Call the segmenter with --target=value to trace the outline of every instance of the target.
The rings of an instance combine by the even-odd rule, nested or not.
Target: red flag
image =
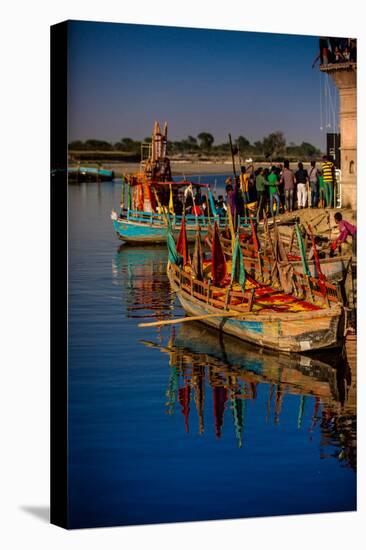
[[[185,221],[185,217],[183,216],[179,235],[176,249],[179,254],[183,257],[183,265],[186,265],[189,261],[188,244],[186,230]]]
[[[199,281],[203,281],[204,277],[203,272],[203,260],[201,244],[201,237],[199,229],[196,234],[195,240],[195,244],[192,261],[191,268],[193,277]]]
[[[212,243],[212,277],[214,285],[219,285],[223,280],[227,274],[225,257],[222,248],[219,233],[216,221],[215,220],[214,227],[214,233]]]

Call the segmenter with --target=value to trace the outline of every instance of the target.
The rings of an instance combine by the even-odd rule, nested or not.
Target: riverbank
[[[186,176],[212,174],[233,174],[233,169],[232,162],[230,161],[221,162],[207,161],[175,161],[173,160],[170,162],[173,176]],[[137,172],[140,170],[140,163],[120,162],[105,162],[102,167],[114,171],[116,177],[120,177],[124,174],[129,174]],[[245,163],[245,167],[252,163],[254,165],[255,169],[259,167],[270,167],[271,163],[267,161],[262,162]],[[296,171],[298,163],[294,162],[290,164],[290,168]],[[98,166],[94,161],[82,164],[86,166]],[[309,168],[310,163],[303,162],[305,169]],[[239,166],[237,162],[236,167],[237,174],[239,172]]]

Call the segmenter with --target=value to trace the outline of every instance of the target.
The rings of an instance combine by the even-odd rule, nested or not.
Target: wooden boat
[[[107,181],[111,181],[115,178],[114,171],[98,167],[72,166],[68,168],[68,180],[71,182],[77,182],[94,181],[98,182]]]
[[[115,232],[119,239],[128,243],[166,243],[168,223],[174,235],[178,234],[181,224],[184,211],[188,241],[193,241],[199,228],[203,238],[206,234],[208,226],[214,219],[219,225],[224,225],[224,221],[219,218],[209,185],[191,182],[185,180],[179,182],[173,181],[169,159],[166,154],[167,144],[167,122],[162,132],[159,125],[155,121],[151,144],[144,144],[142,148],[140,169],[139,173],[127,175],[123,178],[121,204],[120,212],[112,211],[111,217]],[[200,208],[203,198],[207,199],[204,215]],[[242,219],[240,223],[244,224],[246,220]]]
[[[273,261],[272,251],[268,245],[263,234],[258,236],[261,250],[259,257],[254,245],[250,228],[241,231],[241,245],[245,266],[250,272],[254,276],[264,275],[268,281],[272,269]],[[343,281],[347,275],[352,264],[353,266],[351,255],[343,255],[331,257],[327,252],[327,257],[319,259],[321,272],[328,281]],[[290,241],[290,245],[283,244],[289,261],[295,271],[301,272],[303,268],[299,250]],[[221,228],[221,241],[224,252],[230,258],[232,254],[232,241],[229,235],[228,228]],[[320,276],[315,260],[308,260],[307,263],[312,277],[317,278]],[[207,242],[211,243],[213,228],[210,226],[207,232]],[[279,232],[281,239],[283,235]],[[308,245],[307,250],[310,250]],[[258,262],[261,262],[261,267]]]
[[[170,213],[167,208],[163,211],[147,211],[129,208],[122,208],[119,215],[112,213],[112,218],[114,229],[119,239],[128,243],[145,244],[157,244],[166,242],[168,223],[170,223],[174,236],[178,235],[182,221],[182,214]],[[209,216],[202,215],[186,214],[185,219],[187,231],[187,238],[189,242],[194,241],[196,233],[199,229],[203,238],[207,234],[207,230],[213,219],[224,228],[225,222],[216,213],[211,211]],[[166,188],[163,193],[172,189],[173,196],[178,192],[183,192],[189,189],[197,195],[204,190],[212,197],[210,189],[207,184],[202,184],[185,181],[180,182],[151,182],[149,185],[150,192],[155,193],[158,198],[163,189]]]
[[[232,262],[226,261],[225,271],[230,279],[218,286],[211,283],[217,276],[213,273],[214,263],[210,260],[205,262],[200,280],[193,276],[191,265],[172,261],[174,254],[170,254],[167,270],[171,286],[186,313],[221,331],[262,347],[287,352],[301,352],[338,346],[342,343],[344,331],[344,311],[339,286],[329,282],[297,273],[293,274],[292,283],[295,290],[291,295],[266,284],[260,283],[246,274],[245,287],[234,282],[231,276]]]

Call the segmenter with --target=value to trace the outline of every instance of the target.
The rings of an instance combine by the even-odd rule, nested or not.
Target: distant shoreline
[[[206,174],[233,174],[233,167],[231,162],[203,162],[195,161],[187,162],[171,161],[171,167],[173,176],[201,175]],[[120,177],[124,174],[129,174],[138,172],[140,169],[140,163],[122,163],[107,163],[103,163],[103,168],[109,169],[114,171],[116,177]],[[270,167],[271,163],[267,161],[261,162],[244,163],[245,166],[253,164],[256,169],[260,166],[264,167]],[[97,166],[97,163],[81,163],[81,166]],[[290,165],[290,169],[297,169],[297,163],[293,161]],[[304,168],[308,168],[311,164],[308,162],[303,162]],[[239,166],[237,162],[235,168],[238,175],[239,172]],[[317,165],[321,165],[319,161]]]

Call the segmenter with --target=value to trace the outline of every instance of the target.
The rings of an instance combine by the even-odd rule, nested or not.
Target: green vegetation
[[[284,132],[276,131],[264,137],[261,141],[257,141],[252,144],[246,137],[239,135],[233,142],[235,152],[239,152],[242,158],[250,157],[254,160],[260,161],[265,160],[281,161],[285,158],[292,160],[307,160],[320,156],[322,152],[310,143],[302,142],[299,146],[291,142],[287,147]],[[114,144],[103,140],[91,139],[84,141],[74,141],[69,144],[69,151],[75,158],[84,159],[93,157],[106,158],[120,158],[126,161],[140,161],[141,141],[136,141],[128,137],[124,137]],[[185,139],[174,141],[168,141],[167,154],[171,157],[199,159],[210,158],[227,158],[230,154],[230,147],[229,142],[219,144],[215,144],[214,136],[208,132],[201,132],[195,137],[190,135]],[[144,139],[143,143],[151,143],[151,137]]]

